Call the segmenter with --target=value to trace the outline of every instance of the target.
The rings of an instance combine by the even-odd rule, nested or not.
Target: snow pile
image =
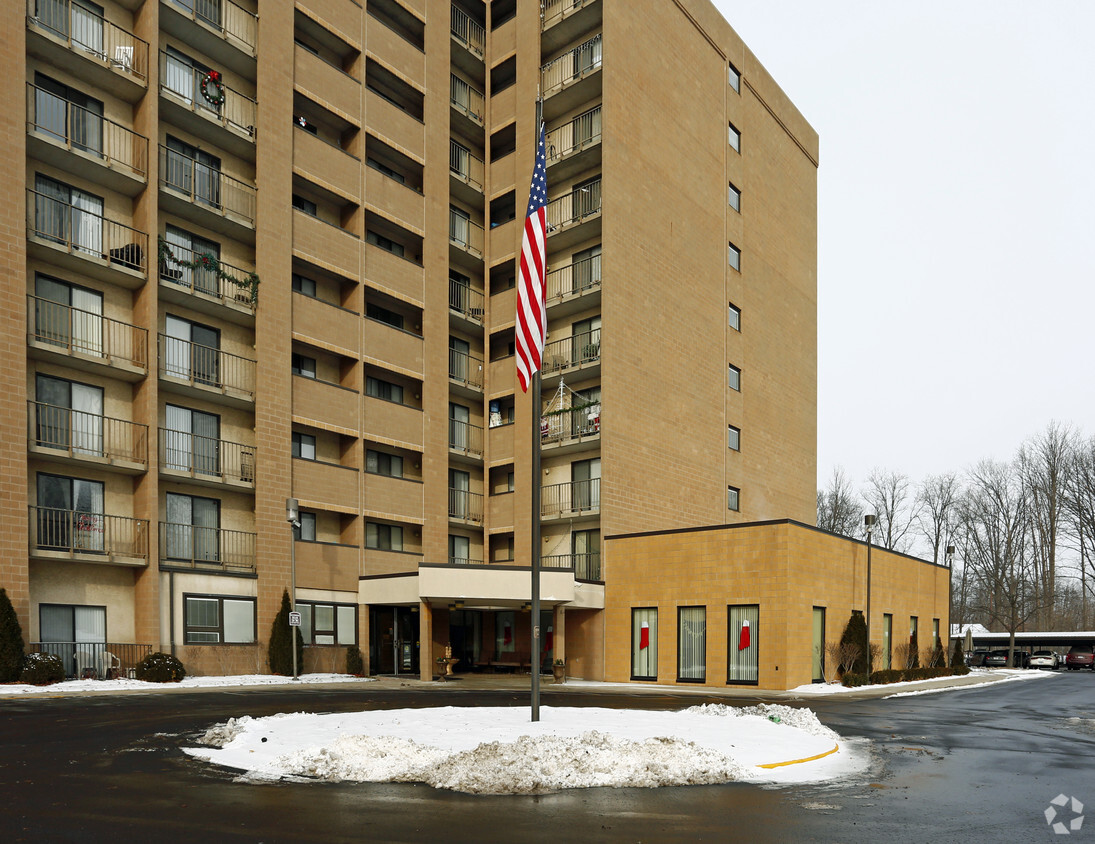
[[[372,678],[364,678],[345,674],[317,673],[301,675],[297,682],[286,676],[269,675],[188,676],[178,683],[155,683],[126,678],[107,680],[88,679],[67,681],[46,686],[38,686],[23,684],[0,684],[0,696],[12,694],[43,694],[98,692],[115,692],[121,690],[143,690],[247,686],[353,682],[362,683],[376,681]]]
[[[355,782],[416,782],[467,793],[522,794],[588,787],[650,787],[742,781],[763,782],[795,782],[831,779],[864,768],[864,755],[837,743],[840,737],[819,723],[811,711],[767,705],[738,709],[720,705],[707,705],[674,712],[580,708],[540,707],[541,721],[532,723],[526,707],[442,708],[325,714],[283,714],[266,718],[239,718],[209,730],[203,738],[225,739],[220,749],[186,748],[190,756],[247,772],[250,779],[300,778]],[[771,769],[757,767],[824,755],[823,759]]]
[[[251,721],[250,716],[243,716],[239,719],[231,718],[226,723],[213,726],[197,739],[200,744],[220,748],[227,744],[243,731],[247,723]]]

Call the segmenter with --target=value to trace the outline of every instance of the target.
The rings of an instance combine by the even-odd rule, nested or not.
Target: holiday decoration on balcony
[[[203,77],[200,88],[203,98],[212,105],[219,108],[225,102],[225,92],[224,85],[219,72],[215,70],[211,70]]]

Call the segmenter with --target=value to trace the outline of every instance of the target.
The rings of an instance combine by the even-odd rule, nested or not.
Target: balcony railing
[[[463,113],[477,124],[482,125],[484,113],[484,95],[458,76],[450,74],[450,102],[452,107]]]
[[[466,183],[482,190],[484,182],[484,162],[458,143],[450,139],[450,172]]]
[[[137,667],[144,658],[152,653],[153,646],[148,644],[82,642],[30,642],[27,651],[55,655],[61,659],[67,677],[79,679],[99,679],[134,678]]]
[[[542,487],[541,494],[541,518],[561,517],[565,515],[599,510],[600,478],[576,481]]]
[[[229,571],[254,572],[256,560],[255,547],[257,534],[253,533],[161,521],[159,533],[160,541],[160,559],[162,563],[172,567],[199,569],[211,568]]]
[[[31,295],[28,299],[28,341],[53,347],[59,352],[84,355],[102,359],[104,364],[122,363],[141,369],[147,368],[147,329],[105,317],[99,314]]]
[[[601,412],[600,401],[588,405],[563,412],[552,413],[541,417],[541,444],[555,443],[570,439],[583,439],[598,436],[600,432]]]
[[[450,348],[449,353],[449,368],[448,373],[450,378],[471,387],[481,389],[483,384],[483,360],[473,356]]]
[[[71,457],[89,457],[147,465],[147,425],[34,401],[28,401],[29,431],[30,442],[39,447],[60,451]]]
[[[143,273],[146,268],[148,237],[145,233],[108,219],[99,214],[75,206],[68,202],[28,188],[27,221],[29,234],[59,246],[70,253],[98,260],[107,260],[123,268]]]
[[[597,106],[546,134],[545,141],[545,152],[548,166],[601,141],[601,106]]]
[[[449,423],[449,448],[467,455],[481,457],[483,452],[483,428],[464,421],[450,418]]]
[[[448,499],[448,514],[450,518],[479,523],[483,521],[483,496],[478,493],[450,488]]]
[[[160,247],[164,250],[159,270],[161,280],[181,287],[196,293],[201,293],[218,299],[225,303],[233,303],[254,311],[253,296],[250,279],[252,273],[228,263],[209,253],[202,253],[177,244],[165,243]],[[182,266],[178,262],[189,265],[198,264],[202,266]]]
[[[548,302],[583,293],[588,290],[601,285],[601,255],[597,254],[548,272],[546,278],[546,298]]]
[[[231,389],[254,397],[256,363],[254,360],[160,333],[159,338],[159,376],[183,380],[195,386],[217,389]]]
[[[160,161],[161,185],[183,194],[191,201],[221,215],[232,213],[253,224],[255,213],[256,191],[254,186],[223,173],[219,169],[161,145],[160,150]]]
[[[574,553],[570,554],[548,556],[542,558],[542,568],[573,570],[576,579],[582,580],[601,581],[600,557],[599,553]]]
[[[220,124],[224,127],[254,138],[257,119],[257,105],[255,100],[224,84],[222,79],[224,98],[220,104],[211,103],[201,91],[206,72],[161,51],[160,56],[160,91],[171,95],[172,99],[195,113]]]
[[[484,314],[485,298],[483,293],[458,280],[450,279],[449,290],[449,305],[450,309],[478,322],[482,322]]]
[[[546,374],[584,365],[598,361],[600,357],[601,329],[597,328],[589,331],[579,333],[546,344],[543,351],[543,373]]]
[[[592,0],[543,0],[542,11],[542,26],[545,30],[569,15],[591,4]]]
[[[563,229],[583,222],[586,218],[600,213],[602,199],[600,179],[580,187],[549,202],[546,208],[547,231],[549,235]]]
[[[482,257],[484,236],[483,227],[452,209],[450,209],[450,242],[478,257]]]
[[[142,179],[147,175],[148,155],[148,139],[113,121],[28,82],[28,130],[77,151],[99,158],[107,166],[115,166],[126,169]]]
[[[600,68],[602,61],[602,36],[599,34],[541,67],[541,87],[544,97]]]
[[[33,506],[29,508],[31,522],[30,541],[32,550],[66,553],[70,555],[80,554],[129,557],[148,559],[148,520],[75,510]]]
[[[484,57],[485,45],[485,32],[484,27],[474,20],[463,10],[454,5],[451,9],[451,35],[460,43],[480,58]]]
[[[448,559],[448,565],[482,565],[483,561],[480,559],[461,557],[450,557]]]
[[[257,18],[254,14],[239,6],[230,0],[189,0],[189,4],[174,2],[171,7],[180,14],[206,25],[219,32],[227,41],[234,41],[243,46],[247,52],[253,53],[256,45]]]
[[[148,43],[105,19],[84,4],[75,4],[68,0],[27,0],[28,20],[31,26],[65,42],[74,52],[108,63],[111,67],[129,74],[143,83],[147,81],[149,47]]]
[[[256,460],[256,447],[167,428],[159,428],[159,457],[161,470],[184,473],[196,478],[211,478],[223,481],[253,484],[255,480]]]

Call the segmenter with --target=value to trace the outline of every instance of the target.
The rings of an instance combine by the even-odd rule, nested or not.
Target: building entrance
[[[409,607],[389,606],[372,606],[370,610],[370,665],[372,674],[418,674],[420,649],[419,632],[419,613]]]

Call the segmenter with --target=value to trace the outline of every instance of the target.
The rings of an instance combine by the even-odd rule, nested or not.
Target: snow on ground
[[[324,714],[294,713],[254,719],[245,716],[214,727],[199,740],[209,746],[184,749],[190,756],[244,771],[250,780],[305,779],[363,782],[418,782],[462,792],[501,794],[538,793],[581,787],[649,787],[741,781],[782,783],[830,780],[860,771],[866,768],[866,752],[849,746],[809,710],[764,704],[741,709],[714,703],[673,712],[590,708],[540,707],[540,722],[531,722],[528,707],[440,708]],[[772,768],[757,767],[825,755],[820,759]]]
[[[0,684],[0,696],[20,694],[47,694],[115,691],[122,690],[149,690],[187,688],[202,688],[232,686],[279,685],[300,682],[298,683],[376,682],[372,679],[343,674],[318,673],[301,675],[299,681],[293,681],[290,677],[273,675],[189,676],[177,683],[155,683],[123,678],[111,680],[71,680],[44,686],[21,684]]]
[[[916,694],[927,694],[959,690],[965,688],[980,688],[984,685],[956,685],[933,688],[922,688],[929,680],[900,682],[887,684],[876,684],[854,687],[844,687],[839,682],[807,684],[789,690],[791,694],[801,696],[822,696],[860,692],[865,690],[913,688],[920,687],[918,691],[901,692],[886,696],[893,697]],[[1054,676],[1052,672],[1047,672],[1025,669],[994,669],[972,668],[969,676],[983,676],[997,678],[995,682],[1000,682],[1031,679],[1047,676]]]

